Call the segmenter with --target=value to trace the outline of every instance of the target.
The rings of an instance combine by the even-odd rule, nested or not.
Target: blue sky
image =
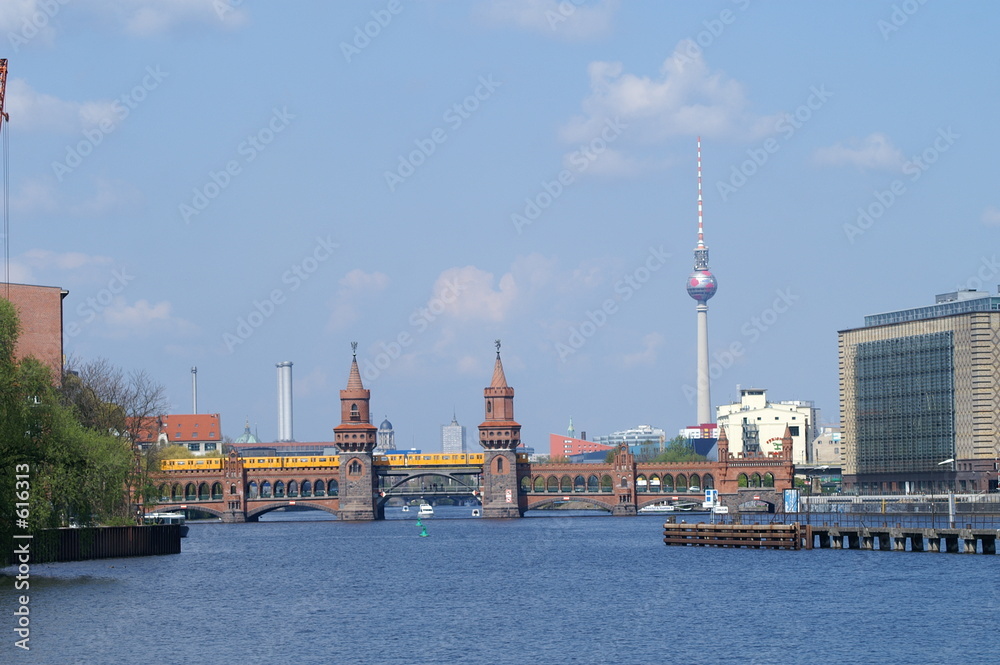
[[[963,287],[995,290],[1000,278],[995,242],[1000,225],[996,164],[1000,9],[988,2],[765,3],[752,0],[705,2],[408,1],[342,2],[15,0],[0,7],[8,79],[11,281],[65,287],[66,351],[83,360],[105,357],[127,369],[145,369],[166,387],[177,414],[191,411],[190,367],[198,366],[200,411],[221,413],[225,434],[236,437],[248,416],[265,441],[277,437],[276,362],[294,361],[294,435],[300,442],[331,439],[355,339],[375,422],[393,420],[399,446],[439,450],[440,428],[454,413],[472,431],[479,424],[498,337],[525,442],[546,450],[548,432],[564,432],[569,418],[591,437],[648,422],[672,431],[694,423],[695,302],[683,290],[696,238],[696,136],[702,136],[706,241],[720,286],[709,311],[713,406],[736,399],[738,385],[767,388],[772,400],[815,400],[826,424],[838,422],[837,330],[862,325],[865,314],[932,303],[933,295]]]

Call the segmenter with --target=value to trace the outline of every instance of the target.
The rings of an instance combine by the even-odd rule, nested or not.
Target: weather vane
[[[351,344],[353,354],[356,358],[356,353],[358,344],[356,341],[352,341]]]
[[[495,344],[497,351],[498,357],[500,352],[501,344],[501,340],[496,338],[495,343]]]

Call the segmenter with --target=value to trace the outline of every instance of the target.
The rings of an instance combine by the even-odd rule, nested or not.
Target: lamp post
[[[955,528],[955,501],[953,489],[949,485],[948,498],[949,520],[949,528]],[[947,464],[953,464],[956,460],[953,458],[949,458],[938,463],[939,466]]]

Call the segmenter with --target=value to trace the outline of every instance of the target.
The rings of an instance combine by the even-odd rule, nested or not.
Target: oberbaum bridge
[[[465,462],[453,463],[445,455],[427,456],[436,463],[382,464],[374,452],[377,428],[370,423],[370,391],[364,388],[356,359],[356,342],[346,389],[340,391],[341,423],[333,429],[340,456],[300,458],[292,469],[279,461],[261,464],[264,460],[244,458],[234,451],[213,464],[159,471],[154,481],[161,491],[157,509],[190,509],[212,514],[229,523],[254,521],[267,512],[292,506],[322,510],[348,521],[382,520],[388,500],[417,496],[472,496],[482,502],[482,518],[521,518],[527,510],[545,508],[571,499],[617,515],[634,515],[647,505],[699,501],[704,497],[687,490],[718,489],[718,505],[727,505],[732,513],[745,510],[772,511],[781,504],[782,490],[793,488],[792,438],[786,429],[780,453],[729,453],[726,431],[719,427],[718,461],[671,463],[638,463],[625,445],[618,446],[612,463],[559,463],[531,464],[515,451],[521,443],[520,426],[513,418],[514,389],[507,384],[501,361],[499,340],[491,384],[484,389],[485,418],[478,428],[482,455],[450,456]],[[415,493],[414,481],[423,488]]]

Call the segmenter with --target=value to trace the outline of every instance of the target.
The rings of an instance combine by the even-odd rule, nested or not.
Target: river
[[[667,547],[662,542],[662,516],[617,517],[550,514],[517,520],[449,519],[469,515],[468,508],[438,508],[436,517],[424,520],[426,538],[411,515],[392,510],[386,522],[341,524],[324,513],[274,514],[252,524],[193,523],[180,555],[40,565],[31,568],[30,591],[15,591],[13,577],[0,577],[3,618],[0,663],[122,665],[186,663],[408,665],[436,664],[493,665],[536,663],[907,663],[983,662],[996,659],[1000,560],[997,556],[848,550],[780,551]],[[15,596],[30,593],[30,652],[15,647]]]

